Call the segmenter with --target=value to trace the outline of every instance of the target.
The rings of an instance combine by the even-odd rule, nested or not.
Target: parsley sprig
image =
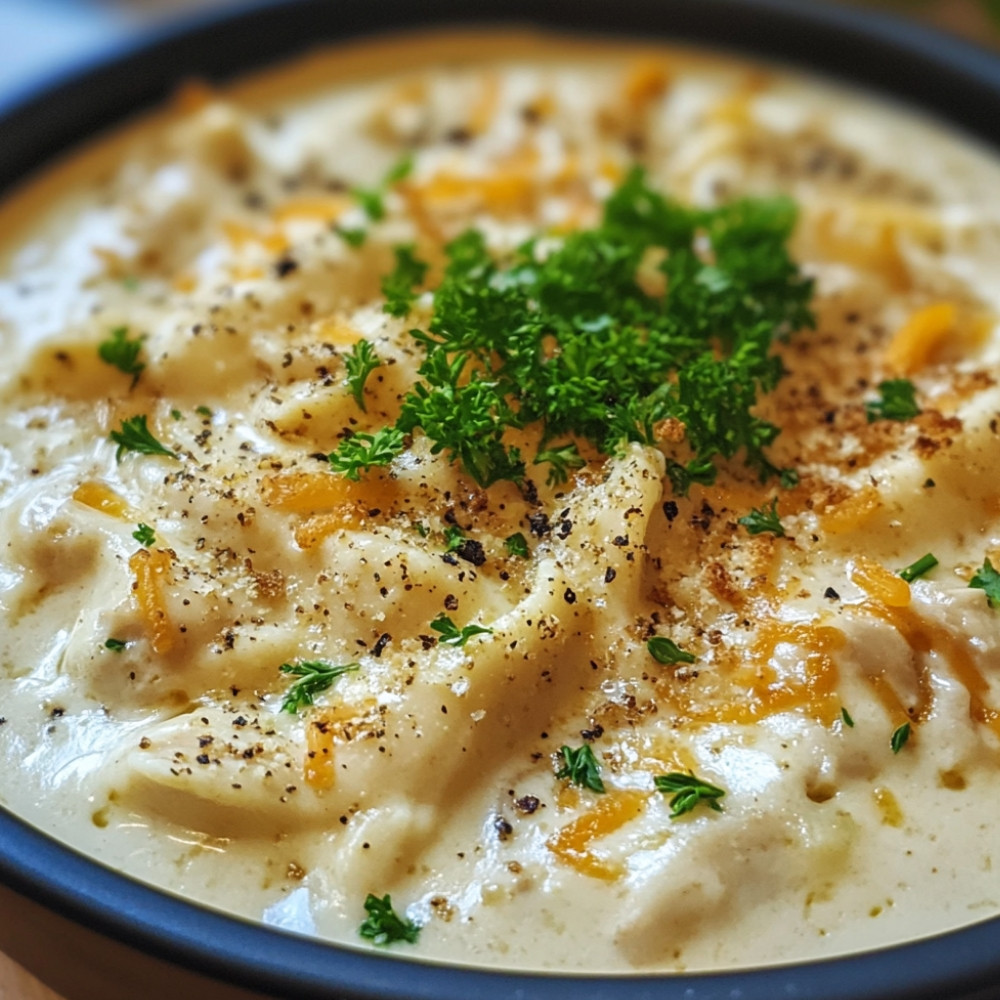
[[[160,455],[172,458],[178,457],[175,453],[167,448],[155,438],[148,428],[146,415],[137,415],[130,418],[123,419],[119,430],[110,432],[110,439],[118,445],[116,452],[116,459],[119,463],[126,452],[131,451],[143,454]]]
[[[139,523],[136,530],[132,532],[132,537],[144,547],[149,548],[155,544],[156,538],[154,530],[148,525],[144,523]]]
[[[417,295],[414,288],[422,283],[429,266],[415,256],[415,247],[411,244],[397,246],[394,250],[396,261],[394,271],[382,278],[381,287],[386,300],[382,310],[395,317],[402,318],[408,314]]]
[[[375,353],[371,343],[366,340],[360,340],[354,346],[351,352],[344,356],[344,361],[347,374],[347,384],[358,406],[362,411],[366,410],[364,399],[364,386],[370,374],[383,363]]]
[[[315,695],[329,689],[337,678],[346,673],[355,672],[361,668],[358,663],[335,665],[322,661],[303,661],[295,663],[284,663],[278,669],[283,673],[300,678],[291,685],[282,701],[281,710],[295,715],[302,709],[313,704]]]
[[[493,634],[493,629],[473,623],[459,629],[450,617],[441,612],[430,624],[430,628],[440,634],[439,642],[443,644],[458,647],[463,647],[469,639],[477,635]]]
[[[771,350],[774,341],[814,322],[808,305],[813,284],[797,270],[785,249],[797,212],[788,199],[743,200],[711,210],[684,207],[654,191],[637,167],[605,204],[603,222],[594,229],[570,234],[554,251],[534,240],[497,259],[480,232],[468,230],[446,246],[447,262],[428,326],[410,333],[427,351],[418,382],[406,396],[395,429],[409,435],[420,429],[430,440],[432,453],[444,452],[483,487],[499,480],[521,481],[526,471],[522,455],[504,439],[508,430],[536,427],[555,480],[578,461],[565,445],[551,445],[570,434],[609,455],[627,441],[656,444],[655,425],[670,416],[684,424],[686,437],[667,458],[674,490],[683,494],[692,482],[712,483],[718,460],[741,456],[763,479],[778,472],[765,455],[779,428],[752,412],[760,394],[772,390],[785,370]],[[667,251],[661,267],[668,288],[664,295],[647,294],[636,280],[639,267],[651,250]],[[350,440],[333,453],[346,459]],[[386,464],[395,456],[388,450],[381,456]]]
[[[671,772],[654,778],[654,786],[662,793],[672,795],[669,804],[671,808],[671,819],[675,819],[695,809],[699,803],[703,803],[714,811],[721,812],[722,808],[718,800],[725,796],[725,791],[698,778],[693,773]]]
[[[988,556],[984,561],[982,568],[972,577],[969,583],[970,588],[980,589],[984,591],[990,608],[1000,608],[1000,573],[993,566]]]
[[[564,744],[559,750],[563,763],[556,773],[556,778],[565,778],[578,785],[603,794],[606,790],[600,775],[600,766],[589,744],[584,744],[578,748],[574,749]]]
[[[379,429],[374,435],[359,431],[348,438],[332,453],[328,457],[331,467],[336,471],[343,473],[349,480],[358,481],[362,472],[388,464],[403,451],[404,433],[393,427]]]
[[[771,533],[779,538],[785,536],[785,531],[777,512],[777,498],[773,497],[769,509],[765,504],[751,509],[750,513],[738,519],[738,523],[746,528],[747,532],[751,535],[757,535],[765,533]]]
[[[370,188],[360,187],[353,189],[352,193],[369,219],[376,222],[382,220],[385,215],[384,197],[391,187],[403,180],[412,172],[413,164],[413,157],[408,155],[403,157],[392,166],[377,186]]]
[[[914,384],[906,379],[892,379],[883,381],[877,386],[882,398],[865,403],[867,419],[869,423],[882,419],[904,421],[920,415],[921,411],[916,401]]]
[[[98,354],[100,359],[124,373],[132,376],[132,386],[134,387],[146,365],[138,360],[143,344],[143,336],[130,340],[128,327],[123,326],[111,330],[109,338],[101,342],[98,346]]]
[[[416,943],[421,927],[410,920],[401,918],[392,907],[391,895],[387,894],[381,898],[369,893],[364,903],[364,908],[368,915],[359,928],[360,936],[370,940],[377,945],[387,945],[400,941]]]
[[[911,727],[910,723],[904,723],[897,728],[893,732],[890,739],[890,746],[893,754],[898,754],[907,743],[911,734]]]

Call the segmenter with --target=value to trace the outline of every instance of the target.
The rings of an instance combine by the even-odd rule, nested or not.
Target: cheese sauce
[[[185,897],[295,931],[358,946],[366,896],[390,894],[398,913],[422,927],[407,956],[502,967],[623,972],[746,967],[860,950],[973,922],[1000,910],[1000,875],[992,864],[1000,725],[1000,615],[974,581],[1000,562],[998,334],[1000,226],[994,206],[1000,173],[994,158],[904,110],[781,71],[677,51],[525,37],[446,36],[357,47],[215,94],[192,84],[163,115],[104,142],[16,195],[0,213],[7,240],[0,283],[0,737],[0,803],[113,867]],[[676,492],[666,470],[686,435],[676,423],[610,457],[593,453],[560,484],[528,461],[526,482],[481,486],[416,430],[393,463],[349,480],[326,460],[347,438],[391,425],[425,355],[408,330],[427,327],[448,241],[473,226],[499,256],[538,236],[551,246],[600,220],[602,203],[639,162],[650,186],[686,204],[709,207],[746,195],[790,194],[800,207],[791,252],[815,285],[815,326],[776,346],[788,373],[756,411],[782,428],[768,458],[799,476],[762,482],[735,456],[712,483]],[[408,316],[386,314],[381,287],[399,245],[410,245],[430,267]],[[297,675],[314,663],[352,668],[282,712]],[[919,414],[893,420],[877,409],[886,379],[911,382]],[[686,776],[725,792],[678,813],[664,776]],[[571,749],[592,751],[605,791],[558,776]],[[773,504],[782,530],[752,534],[740,519]],[[367,340],[379,362],[360,387],[347,364]],[[651,654],[650,638],[670,639],[686,656],[665,664]],[[897,573],[928,552],[938,564],[909,583]],[[439,616],[479,632],[449,643]]]

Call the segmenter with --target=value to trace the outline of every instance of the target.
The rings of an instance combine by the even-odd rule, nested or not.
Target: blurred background
[[[176,18],[213,10],[238,8],[245,0],[0,0],[0,95],[9,95],[53,71],[94,56],[117,41]],[[880,7],[930,22],[942,28],[980,40],[1000,44],[1000,0],[841,0],[847,2]],[[813,0],[798,0],[807,6]]]

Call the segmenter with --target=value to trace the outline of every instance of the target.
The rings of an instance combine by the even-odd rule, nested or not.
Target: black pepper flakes
[[[282,257],[277,260],[274,265],[274,272],[279,279],[285,277],[299,268],[298,262],[289,257]]]
[[[465,538],[460,544],[455,551],[459,557],[477,567],[483,565],[486,561],[486,553],[481,543],[477,540]]]
[[[840,595],[835,589],[831,587],[827,587],[824,592],[824,597],[830,600],[840,600]]]
[[[551,527],[548,515],[543,512],[540,512],[529,515],[528,520],[531,533],[540,538],[550,533]]]
[[[382,633],[378,639],[372,649],[372,654],[375,658],[379,658],[387,645],[391,640],[391,635],[388,633]]]
[[[520,813],[524,815],[530,815],[537,811],[541,804],[539,799],[532,795],[528,795],[515,799],[514,808]]]
[[[611,567],[608,567],[605,572],[604,581],[607,584],[613,582],[617,574],[615,569]]]
[[[566,603],[570,604],[574,604],[577,598],[575,592],[570,588],[568,586],[564,592],[563,597]]]

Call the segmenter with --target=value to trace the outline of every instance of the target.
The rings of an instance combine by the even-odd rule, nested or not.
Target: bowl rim
[[[193,74],[216,82],[261,69],[317,46],[438,28],[524,27],[564,33],[694,44],[823,74],[928,112],[991,146],[1000,147],[1000,56],[967,42],[875,11],[796,0],[584,0],[506,0],[502,8],[469,5],[466,0],[337,0],[254,0],[248,6],[205,12],[111,47],[0,99],[0,195],[80,142],[165,100],[178,81]],[[482,969],[428,962],[410,955],[343,946],[300,936],[195,904],[126,876],[41,832],[0,805],[0,885],[88,928],[182,968],[268,995],[358,1000],[570,1000],[585,991],[589,1000],[773,1000],[777,998],[888,1000],[1000,996],[1000,917],[914,942],[848,956],[772,967],[703,973],[631,975],[567,974]]]

